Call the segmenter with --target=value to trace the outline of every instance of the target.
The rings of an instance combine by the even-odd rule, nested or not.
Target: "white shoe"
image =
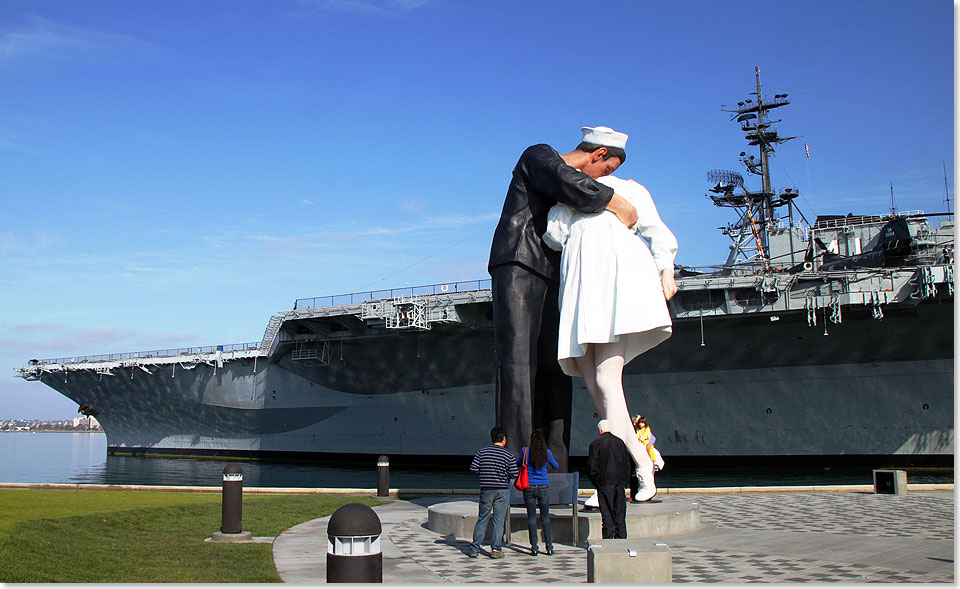
[[[591,496],[583,503],[586,508],[599,508],[598,492],[595,490]]]
[[[652,468],[645,472],[638,466],[636,470],[636,475],[639,481],[640,487],[634,498],[635,501],[640,502],[648,501],[654,497],[657,492],[654,480],[654,473]]]
[[[660,453],[657,449],[654,449],[655,458],[654,463],[654,471],[656,472],[660,471],[664,469],[665,463]]]

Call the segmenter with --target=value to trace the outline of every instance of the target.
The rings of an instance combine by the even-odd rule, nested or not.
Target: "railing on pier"
[[[368,291],[329,296],[297,299],[294,306],[294,310],[301,309],[337,306],[362,303],[375,300],[386,300],[404,297],[424,296],[477,291],[491,289],[491,283],[490,279],[469,281],[440,283],[436,284],[374,291]]]

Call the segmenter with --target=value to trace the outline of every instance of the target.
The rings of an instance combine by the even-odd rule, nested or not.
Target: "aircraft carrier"
[[[751,192],[739,172],[711,170],[706,196],[714,205],[731,209],[736,220],[722,230],[732,239],[726,264],[714,267],[677,269],[678,294],[670,302],[674,336],[625,367],[624,384],[630,411],[647,415],[665,458],[778,463],[791,459],[825,465],[852,462],[952,465],[954,449],[953,216],[902,211],[883,215],[825,215],[809,222],[796,205],[796,188],[773,189],[768,160],[782,138],[768,119],[769,111],[789,104],[786,94],[764,99],[757,71],[756,93],[728,111],[758,155],[740,154],[741,164],[763,184]],[[261,341],[245,344],[29,361],[17,374],[53,388],[78,404],[81,413],[96,416],[107,435],[108,453],[284,459],[343,459],[385,455],[401,461],[460,459],[486,444],[494,418],[495,364],[489,279],[298,300],[291,311],[270,318]],[[598,417],[581,380],[575,379],[571,457],[585,457]]]

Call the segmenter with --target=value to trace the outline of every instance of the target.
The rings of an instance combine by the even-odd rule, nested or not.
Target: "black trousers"
[[[549,447],[563,472],[568,471],[572,398],[572,379],[563,373],[557,361],[559,322],[559,284],[544,277],[518,264],[504,264],[491,269],[495,342],[497,365],[496,421],[507,433],[507,448],[518,455],[521,448],[528,444],[533,429],[543,429]]]
[[[626,502],[624,494],[624,485],[597,485],[599,505],[602,521],[602,538],[627,538],[625,517],[626,513]]]

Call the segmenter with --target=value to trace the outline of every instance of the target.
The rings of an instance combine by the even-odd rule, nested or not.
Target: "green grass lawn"
[[[131,491],[93,491],[30,489],[0,489],[0,582],[123,582],[243,582],[247,583],[280,582],[274,569],[271,544],[242,544],[208,543],[202,541],[220,528],[221,520],[220,494]],[[373,498],[323,495],[248,495],[243,498],[243,528],[258,536],[275,536],[292,525],[330,514],[343,504],[356,502],[372,505],[381,503]]]

